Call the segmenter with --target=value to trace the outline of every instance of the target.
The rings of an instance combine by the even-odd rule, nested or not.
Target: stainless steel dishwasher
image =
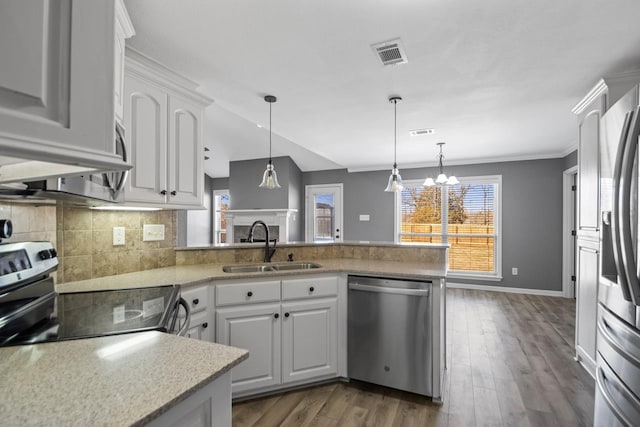
[[[430,325],[431,313],[431,282],[389,279],[361,276],[348,276],[348,377],[354,379],[429,396],[432,396],[432,334]]]

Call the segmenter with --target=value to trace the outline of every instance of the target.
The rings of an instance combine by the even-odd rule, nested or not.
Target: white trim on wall
[[[563,297],[563,291],[542,290],[525,288],[519,288],[496,286],[472,284],[457,283],[449,282],[445,285],[449,288],[477,290],[501,292],[523,294],[537,295],[544,296]]]
[[[572,274],[572,263],[575,258],[575,253],[571,253],[576,250],[569,242],[571,241],[572,221],[574,214],[575,207],[573,203],[574,196],[571,188],[573,184],[572,176],[578,172],[577,165],[563,171],[563,205],[562,210],[563,214],[562,239],[562,293],[565,298],[575,298],[575,290],[572,284],[571,276]]]

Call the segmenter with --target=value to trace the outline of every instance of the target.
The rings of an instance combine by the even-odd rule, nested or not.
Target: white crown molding
[[[562,152],[560,157],[565,157],[578,149],[578,144],[576,143],[578,142],[574,143],[565,150]]]
[[[169,89],[204,105],[208,105],[214,102],[214,100],[196,91],[199,84],[181,75],[152,58],[126,45],[125,58],[125,71],[136,76],[144,80]]]
[[[592,89],[571,109],[572,113],[578,115],[585,111],[588,106],[598,97],[607,91],[608,86],[604,79],[600,79]]]
[[[124,4],[124,0],[117,0],[116,3],[116,18],[122,29],[124,34],[125,39],[129,38],[135,35],[136,33],[129,15]]]
[[[531,155],[495,157],[478,159],[466,159],[447,161],[445,167],[452,166],[461,166],[475,164],[499,163],[520,161],[543,160],[562,158],[578,148],[575,144],[559,153],[551,153]],[[399,164],[401,175],[403,169],[433,168],[438,166],[438,162],[422,162],[418,163]],[[389,165],[379,166],[373,166],[351,167],[346,169],[350,173],[359,172],[392,170]]]
[[[495,286],[471,284],[456,283],[448,282],[447,280],[446,287],[451,288],[477,290],[512,293],[523,294],[547,296],[563,297],[563,292],[561,291],[544,290],[524,288],[519,288]]]

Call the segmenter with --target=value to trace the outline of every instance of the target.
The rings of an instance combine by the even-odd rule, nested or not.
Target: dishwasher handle
[[[417,296],[429,296],[429,289],[398,288],[369,285],[360,284],[356,283],[349,283],[348,288],[350,290],[362,291],[367,292],[381,293],[402,295]]]

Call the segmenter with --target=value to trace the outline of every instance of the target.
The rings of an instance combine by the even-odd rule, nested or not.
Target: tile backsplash
[[[83,208],[74,208],[51,205],[42,205],[0,203],[0,219],[11,219],[13,224],[13,236],[3,242],[15,242],[35,240],[51,241],[58,251],[60,264],[57,273],[57,283],[81,280],[175,265],[176,227],[176,211],[156,211],[148,212],[126,211],[100,211]],[[165,228],[165,239],[161,241],[142,242],[142,229],[144,224],[163,224]],[[113,227],[125,227],[125,246],[112,246]]]
[[[176,211],[155,211],[149,212],[127,211],[100,211],[81,208],[57,207],[57,244],[60,262],[58,277],[58,283],[88,279],[175,265],[176,227]],[[165,239],[161,241],[142,242],[142,230],[144,224],[163,224],[165,228]],[[113,247],[113,227],[125,227],[125,245]]]

